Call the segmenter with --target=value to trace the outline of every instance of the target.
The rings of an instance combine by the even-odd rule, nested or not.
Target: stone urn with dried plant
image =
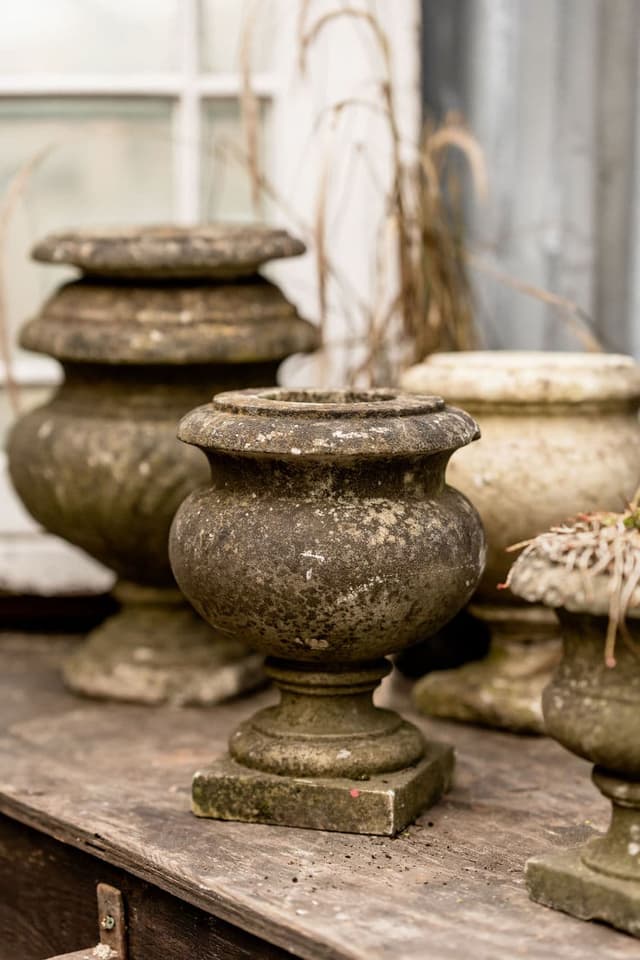
[[[242,637],[213,630],[190,608],[172,578],[167,549],[169,528],[178,505],[209,476],[205,457],[176,440],[177,422],[185,412],[223,389],[275,382],[279,362],[292,353],[312,349],[317,343],[316,329],[301,317],[279,289],[259,275],[258,267],[267,260],[302,253],[304,246],[285,232],[261,225],[215,224],[198,227],[148,227],[72,232],[48,237],[35,247],[34,258],[49,263],[69,263],[81,268],[85,276],[58,289],[20,334],[23,347],[55,357],[64,369],[64,382],[49,402],[18,420],[9,439],[9,464],[13,483],[29,511],[46,529],[72,542],[116,572],[119,579],[114,592],[121,609],[93,631],[65,664],[66,683],[85,695],[141,702],[213,703],[251,688],[263,680],[261,658],[247,650]]]
[[[408,391],[438,394],[470,411],[482,428],[482,442],[455,453],[450,466],[451,482],[472,500],[481,514],[487,535],[488,557],[484,575],[468,609],[471,616],[464,624],[465,635],[490,633],[490,648],[487,656],[455,669],[433,671],[418,681],[413,693],[418,707],[428,714],[489,725],[526,733],[545,731],[540,697],[561,654],[557,619],[547,606],[524,604],[496,586],[505,579],[512,558],[509,549],[581,510],[620,510],[632,495],[640,475],[640,366],[630,357],[592,352],[566,353],[527,351],[472,351],[436,354],[406,372],[401,382]]]
[[[373,706],[372,693],[391,667],[385,658],[451,618],[474,590],[484,561],[484,536],[477,513],[468,500],[444,481],[451,452],[479,436],[474,419],[434,397],[407,397],[392,391],[348,391],[272,390],[266,389],[222,393],[181,420],[179,437],[207,454],[211,471],[210,485],[193,493],[178,510],[172,528],[169,551],[176,580],[202,616],[216,629],[243,639],[268,656],[266,669],[281,691],[281,702],[249,717],[230,738],[228,754],[194,776],[193,809],[200,816],[291,825],[349,832],[394,835],[439,797],[449,782],[453,758],[451,748],[425,740],[421,732],[394,712]]]
[[[509,572],[507,583],[517,597],[553,609],[559,617],[563,641],[563,658],[543,696],[543,710],[548,733],[575,754],[594,763],[593,782],[613,806],[609,831],[581,847],[530,859],[526,868],[527,886],[532,899],[583,919],[599,919],[640,938],[640,512],[638,495],[625,513],[586,513],[535,538],[527,544]]]

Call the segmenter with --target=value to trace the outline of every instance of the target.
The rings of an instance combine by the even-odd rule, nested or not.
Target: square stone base
[[[596,872],[582,863],[579,848],[528,860],[526,867],[526,881],[529,894],[533,900],[583,920],[599,920],[640,938],[640,883],[607,876]]]
[[[361,781],[343,779],[283,777],[265,773],[242,766],[228,756],[219,759],[208,769],[196,773],[193,780],[192,809],[197,816],[217,819],[264,823],[341,832],[393,836],[413,822],[420,812],[437,801],[450,785],[454,762],[453,749],[447,745],[430,742],[423,760],[413,767]]]

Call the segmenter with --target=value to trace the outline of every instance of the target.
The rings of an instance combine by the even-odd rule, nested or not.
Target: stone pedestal
[[[404,373],[403,387],[417,393],[434,393],[468,410],[479,422],[483,441],[454,454],[449,471],[450,482],[467,495],[478,508],[487,534],[488,550],[486,569],[473,602],[473,614],[489,625],[492,634],[490,651],[486,659],[452,670],[429,674],[415,686],[416,703],[424,713],[494,726],[521,733],[543,733],[540,696],[560,655],[560,638],[553,615],[539,606],[526,611],[497,586],[504,581],[514,555],[505,548],[527,539],[581,511],[624,508],[625,498],[632,498],[640,476],[640,367],[629,357],[605,354],[486,351],[437,354]]]
[[[276,287],[255,272],[267,258],[299,254],[304,247],[284,232],[263,227],[226,225],[197,228],[144,228],[128,231],[98,231],[49,237],[35,248],[36,259],[76,264],[88,275],[59,289],[21,333],[22,346],[58,358],[66,376],[53,400],[17,421],[8,444],[12,480],[27,508],[44,527],[80,547],[118,573],[121,610],[96,630],[64,669],[68,685],[82,694],[141,702],[212,703],[252,687],[263,680],[256,655],[246,650],[241,637],[208,627],[182,598],[171,575],[167,551],[169,527],[177,507],[191,491],[209,481],[206,457],[176,441],[177,422],[186,411],[221,390],[275,382],[278,365],[287,355],[316,347],[317,334]]]
[[[214,630],[199,617],[176,588],[153,588],[120,581],[114,589],[114,595],[122,605],[120,612],[92,631],[85,644],[69,657],[64,667],[65,682],[73,689],[96,697],[113,698],[116,690],[118,700],[152,704],[166,702],[175,705],[214,704],[265,683],[262,657],[248,650],[239,639]]]
[[[636,937],[640,937],[640,890],[639,883],[600,873],[596,875],[585,863],[580,850],[572,849],[543,857],[532,858],[527,862],[526,871],[527,889],[532,899],[541,904],[561,911],[583,920],[595,920],[607,923]]]
[[[231,736],[228,755],[194,776],[193,809],[197,815],[382,835],[395,835],[440,795],[449,783],[454,758],[450,747],[427,743],[418,729],[392,711],[373,706],[372,693],[390,667],[383,655],[407,648],[426,627],[438,628],[451,618],[473,591],[481,571],[485,543],[478,517],[467,500],[443,482],[450,451],[476,438],[476,423],[462,411],[447,408],[438,397],[405,397],[389,391],[292,391],[267,389],[225,393],[183,418],[179,437],[207,452],[214,484],[191,495],[176,513],[169,549],[176,579],[201,615],[217,627],[242,634],[250,645],[268,654],[267,671],[281,691],[281,702],[252,716]]]
[[[391,666],[384,660],[349,671],[303,670],[299,664],[268,660],[266,670],[281,691],[281,703],[256,714],[236,731],[229,744],[229,755],[194,776],[192,808],[197,815],[222,819],[253,821],[356,833],[394,835],[408,825],[427,806],[436,801],[449,786],[453,770],[453,748],[441,743],[426,743],[417,728],[391,711],[374,707],[371,694]]]
[[[582,847],[531,859],[526,863],[526,883],[531,899],[584,920],[600,920],[640,938],[640,782],[618,777],[596,767],[593,774],[594,783],[612,803],[612,818],[607,834],[590,841]]]
[[[491,635],[491,648],[487,657],[450,670],[437,670],[426,675],[416,683],[413,694],[416,705],[424,712],[434,716],[508,729],[517,733],[544,733],[541,696],[552,672],[560,661],[561,647],[557,619],[553,612],[540,606],[472,604],[467,608],[474,619],[489,627]]]
[[[612,815],[608,832],[575,849],[530,859],[526,867],[527,889],[534,900],[583,919],[598,919],[640,937],[640,738],[638,734],[638,705],[640,701],[640,589],[630,595],[631,607],[627,613],[626,640],[618,639],[614,663],[605,664],[605,641],[612,584],[609,572],[590,575],[578,565],[562,566],[542,550],[523,555],[516,563],[509,577],[512,590],[522,598],[556,607],[563,639],[563,657],[543,695],[543,709],[547,732],[574,753],[594,762],[593,781],[611,804]]]

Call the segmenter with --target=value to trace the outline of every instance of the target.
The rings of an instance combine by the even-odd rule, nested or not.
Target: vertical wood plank
[[[640,8],[635,0],[600,0],[599,9],[598,40],[599,82],[597,86],[597,136],[598,156],[596,203],[597,213],[595,280],[595,311],[598,328],[607,346],[613,349],[627,349],[631,345],[630,310],[632,291],[631,275],[640,265],[634,259],[631,247],[637,158],[635,154],[638,47],[640,39]]]
[[[449,110],[463,110],[461,80],[464,75],[465,65],[464,47],[466,0],[449,0],[445,5],[439,0],[423,0],[422,7],[422,89],[426,115],[431,118],[441,119]]]
[[[552,162],[549,188],[554,200],[551,215],[552,234],[556,242],[549,250],[549,261],[545,286],[574,302],[589,315],[593,317],[595,275],[595,193],[597,154],[596,104],[599,79],[597,52],[599,0],[564,0],[559,4],[555,1],[558,17],[556,44],[556,88],[553,92],[555,115],[550,151]],[[544,347],[579,349],[582,344],[573,337],[557,311],[549,311]]]
[[[492,186],[489,205],[471,216],[472,241],[500,271],[569,298],[590,314],[606,348],[640,352],[640,202],[637,165],[640,158],[640,4],[635,0],[536,0],[463,0],[462,14],[465,56],[449,83],[459,92],[471,125],[485,150]],[[554,310],[479,275],[480,318],[486,330],[488,347],[582,348]],[[430,91],[430,100],[438,103],[438,94]]]
[[[638,181],[640,154],[640,7],[635,0],[601,0],[600,21],[600,42],[601,80],[598,103],[600,160],[599,168],[598,215],[597,313],[600,326],[607,336],[607,346],[631,352],[640,357],[640,187]]]

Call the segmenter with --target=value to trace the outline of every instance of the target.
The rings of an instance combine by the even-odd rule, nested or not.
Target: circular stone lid
[[[20,336],[20,344],[27,349],[47,354],[64,361],[107,363],[180,364],[189,363],[246,363],[279,360],[294,353],[311,351],[319,345],[318,329],[299,316],[294,306],[275,285],[259,278],[242,284],[190,284],[177,287],[103,284],[84,279],[64,285],[46,302],[39,314],[25,325]]]
[[[426,361],[407,370],[401,378],[402,388],[415,393],[437,393],[456,403],[474,405],[481,403],[523,404],[528,403],[562,403],[575,404],[591,402],[628,401],[640,398],[640,366],[630,356],[601,353],[574,353],[531,351],[472,351],[434,354]]]
[[[211,403],[196,408],[181,420],[178,435],[180,439],[205,449],[250,456],[275,456],[286,459],[383,458],[418,456],[453,451],[479,437],[480,431],[475,421],[465,412],[447,406],[439,396],[411,396],[391,390],[292,390],[284,388],[251,389],[219,393]]]
[[[215,223],[189,227],[170,225],[95,228],[48,235],[33,248],[32,256],[36,261],[71,264],[91,275],[136,278],[140,277],[161,279],[201,277],[206,278],[228,278],[251,275],[265,262],[275,259],[300,255],[305,251],[305,245],[286,231],[261,224]]]

